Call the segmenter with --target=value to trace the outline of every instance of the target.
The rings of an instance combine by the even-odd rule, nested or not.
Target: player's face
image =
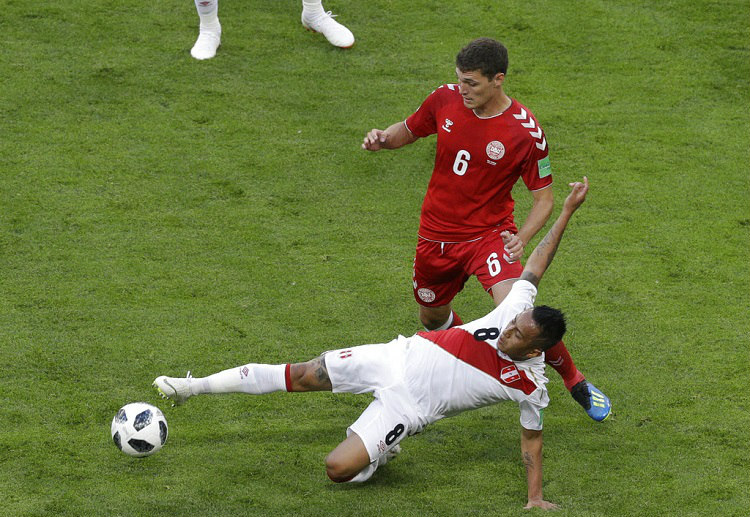
[[[498,343],[498,349],[514,360],[522,361],[542,354],[533,344],[540,331],[532,317],[532,310],[530,309],[518,314],[505,328],[499,338]]]
[[[481,111],[488,103],[496,98],[501,89],[503,74],[498,74],[492,81],[484,76],[479,70],[469,71],[462,71],[456,68],[456,72],[458,80],[459,90],[463,98],[464,105],[468,108]]]

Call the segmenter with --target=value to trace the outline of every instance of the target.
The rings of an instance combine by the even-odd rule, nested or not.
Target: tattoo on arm
[[[539,284],[540,279],[534,274],[530,272],[526,271],[521,275],[520,279],[525,280],[531,283],[535,286],[538,286]]]
[[[531,271],[525,270],[520,278],[526,280],[538,287],[542,275],[547,269],[551,263],[557,251],[560,240],[554,225],[538,245],[533,252],[527,263],[527,268],[533,263],[532,269],[539,273],[538,275]]]

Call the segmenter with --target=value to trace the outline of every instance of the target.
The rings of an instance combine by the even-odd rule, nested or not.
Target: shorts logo
[[[416,292],[421,300],[427,303],[430,303],[434,301],[436,297],[434,292],[432,290],[425,288],[421,288]]]
[[[346,349],[348,350],[343,350],[339,352],[339,355],[341,359],[345,359],[350,357],[352,356],[352,352],[351,349]]]
[[[514,365],[510,365],[505,367],[501,370],[500,377],[503,382],[507,383],[511,383],[516,381],[520,379],[520,375]]]
[[[379,453],[384,453],[386,449],[386,445],[384,441],[381,440],[378,444],[377,448],[378,448]]]
[[[493,160],[500,160],[504,156],[505,152],[505,147],[501,142],[497,141],[492,141],[487,145],[486,150],[487,155]]]

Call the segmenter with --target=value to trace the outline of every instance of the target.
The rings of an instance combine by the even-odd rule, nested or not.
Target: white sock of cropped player
[[[279,391],[286,391],[286,379],[285,372],[287,364],[273,365],[251,363],[246,365],[225,370],[207,377],[194,379],[191,385],[191,393],[196,394],[245,393],[252,394],[264,394]]]
[[[440,330],[445,330],[451,327],[452,324],[454,319],[453,311],[452,310],[447,320],[439,327],[433,330],[439,331]],[[426,329],[424,330],[430,330],[428,329],[424,328]]]
[[[200,25],[201,29],[215,29],[219,27],[218,12],[218,0],[194,0],[195,4],[200,20]]]
[[[313,20],[318,17],[325,14],[322,4],[322,0],[302,0],[303,8],[303,12],[305,15],[306,19]]]

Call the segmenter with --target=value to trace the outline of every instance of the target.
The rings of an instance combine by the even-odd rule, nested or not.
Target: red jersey
[[[419,235],[427,239],[446,242],[460,242],[475,239],[494,229],[517,231],[513,218],[514,202],[510,192],[520,176],[529,190],[534,191],[549,186],[552,182],[546,137],[530,111],[513,98],[510,107],[500,114],[486,118],[479,117],[470,109],[465,107],[457,84],[447,84],[432,92],[417,111],[406,119],[405,124],[409,131],[419,138],[438,133],[435,164],[422,207]]]

